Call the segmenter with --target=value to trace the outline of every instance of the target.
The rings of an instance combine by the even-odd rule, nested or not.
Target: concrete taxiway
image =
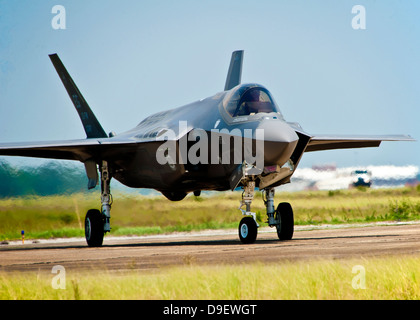
[[[296,226],[293,239],[289,241],[279,241],[275,230],[270,228],[262,228],[259,232],[257,240],[254,244],[244,245],[238,239],[237,230],[223,230],[138,237],[118,237],[106,236],[102,248],[89,248],[83,239],[59,239],[52,241],[39,241],[35,243],[29,240],[0,245],[0,272],[50,272],[54,266],[61,265],[68,271],[90,271],[94,272],[115,271],[150,270],[178,265],[197,264],[236,264],[257,262],[266,263],[277,263],[300,260],[362,258],[396,255],[420,255],[420,221],[410,223],[394,223],[386,225],[373,224],[338,226]]]

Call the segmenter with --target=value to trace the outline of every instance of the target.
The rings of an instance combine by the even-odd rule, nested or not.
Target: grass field
[[[169,300],[188,299],[251,299],[420,299],[420,256],[396,257],[349,260],[330,260],[295,262],[283,262],[278,264],[216,265],[195,265],[193,261],[179,267],[166,268],[153,271],[142,271],[123,273],[103,271],[100,275],[89,273],[66,274],[66,290],[52,288],[53,275],[38,274],[0,273],[0,299],[165,299]],[[190,197],[180,202],[171,202],[161,197],[114,195],[115,202],[112,209],[112,235],[160,233],[217,228],[236,228],[241,217],[239,208],[240,192],[229,192],[215,195],[204,195],[200,197]],[[294,206],[295,224],[330,224],[383,221],[420,220],[420,191],[417,187],[379,190],[361,189],[334,191],[319,191],[284,193],[278,191],[275,202],[288,201]],[[0,241],[19,239],[21,230],[25,230],[25,239],[83,236],[84,213],[90,208],[99,207],[99,194],[65,196],[13,198],[0,200]],[[257,194],[252,205],[262,226],[266,218],[265,211],[261,195]]]
[[[35,274],[0,274],[0,299],[46,299],[50,300],[61,299],[69,300],[112,299],[199,300],[203,299],[214,300],[253,300],[290,299],[345,300],[349,299],[378,300],[401,299],[416,300],[420,298],[420,257],[395,257],[390,258],[355,259],[351,260],[331,260],[296,262],[285,262],[277,264],[251,264],[236,266],[221,265],[213,266],[206,266],[190,264],[182,267],[176,267],[150,272],[140,271],[121,274],[112,272],[66,274],[65,289],[54,289],[52,284],[54,274],[50,276]]]
[[[241,192],[226,192],[213,195],[206,195],[198,197],[191,196],[179,202],[172,202],[161,196],[150,197],[144,196],[115,194],[111,221],[112,235],[140,235],[195,230],[225,228],[236,228],[241,217],[241,213],[238,209]],[[333,191],[277,192],[275,203],[286,201],[292,204],[297,225],[330,223],[330,224],[383,221],[420,220],[420,190],[416,188],[402,188],[398,189],[360,189]],[[0,200],[0,241],[20,239],[21,230],[25,230],[25,239],[68,237],[83,236],[84,216],[89,208],[100,208],[99,193],[92,194],[77,194],[66,196],[12,198]],[[254,199],[252,208],[257,214],[257,218],[263,226],[266,220],[265,207],[258,192]]]

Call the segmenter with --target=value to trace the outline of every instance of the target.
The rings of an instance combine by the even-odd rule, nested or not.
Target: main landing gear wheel
[[[111,231],[110,222],[110,215],[112,200],[112,196],[110,192],[110,182],[112,177],[110,169],[107,161],[103,160],[100,165],[101,181],[101,210],[94,209],[90,209],[87,213],[85,219],[85,235],[86,241],[89,247],[98,247],[102,246],[103,241],[105,233]]]
[[[102,245],[104,236],[104,220],[102,215],[100,211],[96,209],[92,209],[87,212],[85,219],[85,236],[87,243],[89,247],[98,247]]]
[[[257,225],[255,221],[252,217],[245,217],[240,221],[239,228],[239,237],[242,243],[247,244],[254,243],[256,239],[257,235]]]
[[[276,212],[276,219],[280,223],[276,225],[277,233],[280,240],[291,240],[293,236],[294,230],[294,223],[293,210],[290,204],[291,203],[283,202],[278,205]]]

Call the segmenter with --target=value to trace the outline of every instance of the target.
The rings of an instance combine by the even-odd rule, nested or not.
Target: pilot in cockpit
[[[263,91],[259,88],[251,88],[244,93],[238,105],[239,105],[234,116],[238,116],[251,115],[258,113],[264,112],[265,113],[274,112],[273,108],[273,104],[268,94]]]

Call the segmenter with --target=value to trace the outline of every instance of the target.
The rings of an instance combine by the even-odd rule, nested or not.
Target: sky
[[[270,90],[287,121],[298,122],[309,134],[408,134],[420,140],[420,1],[376,0],[263,1],[234,0],[213,1],[113,0],[68,1],[62,0],[0,0],[0,142],[42,141],[86,138],[77,114],[48,56],[51,52],[58,54],[105,130],[121,133],[132,128],[149,115],[211,96],[223,90],[232,50],[245,50],[242,82],[260,83]],[[303,155],[300,167],[335,163],[338,167],[376,165],[420,165],[420,142],[385,142],[378,148],[314,152]],[[65,9],[65,20],[57,20],[59,12],[51,10],[56,4]],[[357,5],[363,6],[365,15],[351,9]],[[356,28],[363,20],[365,29]]]

